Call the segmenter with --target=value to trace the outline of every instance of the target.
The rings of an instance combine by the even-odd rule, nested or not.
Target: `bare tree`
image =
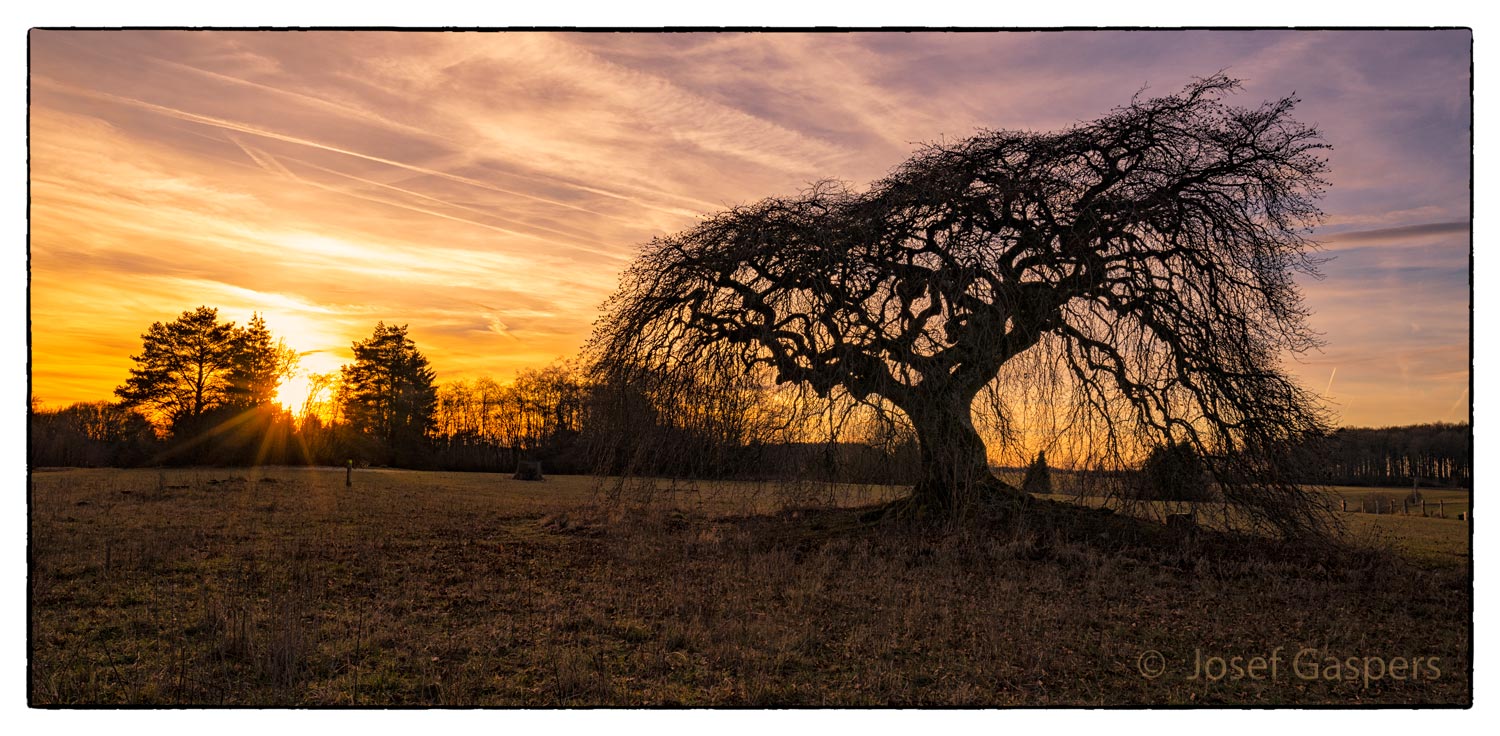
[[[652,241],[623,276],[588,347],[596,380],[622,382],[707,366],[809,387],[823,398],[839,392],[874,406],[893,406],[908,417],[920,443],[922,471],[911,500],[920,507],[953,514],[981,498],[1015,493],[993,475],[972,413],[977,395],[989,388],[984,405],[1003,435],[1025,412],[1006,398],[1011,391],[1048,397],[1055,426],[1119,466],[1139,461],[1145,447],[1173,441],[1187,442],[1205,459],[1227,496],[1256,521],[1288,534],[1321,529],[1322,507],[1277,465],[1287,449],[1326,431],[1326,418],[1312,398],[1279,368],[1280,356],[1316,346],[1293,276],[1318,273],[1306,229],[1316,222],[1326,164],[1318,131],[1293,120],[1291,96],[1247,110],[1221,101],[1239,82],[1217,74],[1170,96],[1133,101],[1102,118],[1058,132],[984,132],[960,143],[927,146],[863,193],[826,181],[796,196],[773,198],[713,215],[686,232]]]

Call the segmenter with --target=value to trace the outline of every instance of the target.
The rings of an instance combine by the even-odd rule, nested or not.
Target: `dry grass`
[[[1334,486],[1329,489],[1347,504],[1347,512],[1354,513],[1366,512],[1373,514],[1379,513],[1419,517],[1423,517],[1424,507],[1414,501],[1403,506],[1403,500],[1410,498],[1411,488],[1342,486]],[[1470,491],[1465,489],[1423,488],[1420,495],[1426,500],[1425,512],[1427,518],[1443,518],[1456,520],[1460,514],[1466,514],[1470,509]]]
[[[1401,500],[1411,493],[1409,489],[1335,486],[1331,490],[1335,498],[1346,496],[1351,497],[1349,511],[1338,515],[1346,542],[1361,547],[1389,550],[1418,565],[1466,565],[1470,555],[1470,527],[1468,522],[1459,519],[1456,510],[1467,512],[1469,507],[1469,491],[1446,489],[1424,489],[1430,512],[1427,517],[1420,516],[1420,507],[1412,507],[1409,514],[1400,514]],[[1064,494],[1053,494],[1045,498],[1093,507],[1108,506],[1160,522],[1167,513],[1184,513],[1194,509],[1192,503],[1134,502],[1125,504],[1095,496],[1080,497]],[[1359,513],[1356,498],[1392,499],[1397,513]],[[1219,525],[1218,504],[1207,504],[1208,509],[1197,516],[1201,524]],[[1438,499],[1444,499],[1446,516],[1439,518]],[[1368,508],[1375,509],[1372,500]]]
[[[179,471],[69,470],[34,474],[31,492],[31,701],[36,704],[806,705],[1248,703],[1468,703],[1471,596],[1466,554],[1412,562],[1381,553],[1289,551],[1144,533],[1117,515],[1078,510],[1077,523],[972,523],[945,530],[861,525],[857,512],[794,507],[862,504],[889,498],[891,489],[810,486],[790,492],[746,484],[627,492],[623,503],[602,504],[590,479],[561,477],[530,484],[495,475],[360,471],[354,489],[344,489],[342,471],[275,469]],[[1441,657],[1441,678],[1376,682],[1303,680],[1283,670],[1278,680],[1188,681],[1195,655],[1268,655],[1277,646],[1347,657]],[[1424,523],[1417,537],[1467,541],[1467,527],[1448,520],[1382,517],[1380,524]],[[1136,660],[1148,648],[1161,651],[1170,667],[1158,680],[1141,677]]]

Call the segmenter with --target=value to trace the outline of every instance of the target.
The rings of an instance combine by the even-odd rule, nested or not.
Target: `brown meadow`
[[[941,529],[864,523],[855,507],[889,499],[899,490],[879,487],[661,484],[616,495],[592,478],[562,476],[531,484],[496,475],[360,470],[346,489],[342,469],[243,468],[239,469],[37,471],[30,487],[30,702],[39,706],[83,704],[314,706],[780,706],[1242,704],[1466,704],[1471,702],[1469,526],[1454,519],[1349,514],[1349,549],[1313,552],[1249,540],[1179,539],[1117,515],[1039,500],[1036,515],[998,525],[970,519]],[[1312,658],[1440,658],[1440,677],[1363,680],[1304,678],[1289,669],[1292,655],[1306,648]],[[1270,655],[1277,646],[1287,660],[1276,678],[1189,679],[1202,656]],[[1165,674],[1144,678],[1138,666],[1148,650],[1162,654]]]

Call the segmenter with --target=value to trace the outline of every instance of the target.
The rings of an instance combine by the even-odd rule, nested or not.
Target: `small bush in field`
[[[1052,494],[1052,483],[1049,469],[1044,451],[1039,451],[1036,457],[1028,467],[1022,482],[1022,490],[1027,493],[1034,494]]]
[[[1211,500],[1212,494],[1207,471],[1194,449],[1188,444],[1174,442],[1154,449],[1142,465],[1138,494],[1141,499],[1163,501],[1198,501]]]

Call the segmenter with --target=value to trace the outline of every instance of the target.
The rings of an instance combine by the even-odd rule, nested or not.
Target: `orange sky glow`
[[[30,256],[33,393],[48,406],[113,398],[147,327],[202,304],[241,324],[260,311],[272,332],[301,353],[304,372],[328,372],[351,359],[350,342],[369,336],[377,321],[405,324],[444,382],[487,375],[499,380],[576,354],[619,274],[640,245],[717,210],[834,177],[863,185],[901,162],[923,141],[962,138],[981,128],[1053,129],[1106,113],[1142,88],[1163,94],[1220,69],[1247,81],[1241,105],[1295,92],[1304,100],[1296,117],[1319,126],[1333,146],[1326,221],[1316,234],[1330,257],[1322,281],[1303,280],[1312,322],[1328,346],[1289,365],[1350,426],[1467,420],[1469,403],[1469,32],[1180,32],[1123,32],[935,34],[700,34],[33,31],[30,36]]]

